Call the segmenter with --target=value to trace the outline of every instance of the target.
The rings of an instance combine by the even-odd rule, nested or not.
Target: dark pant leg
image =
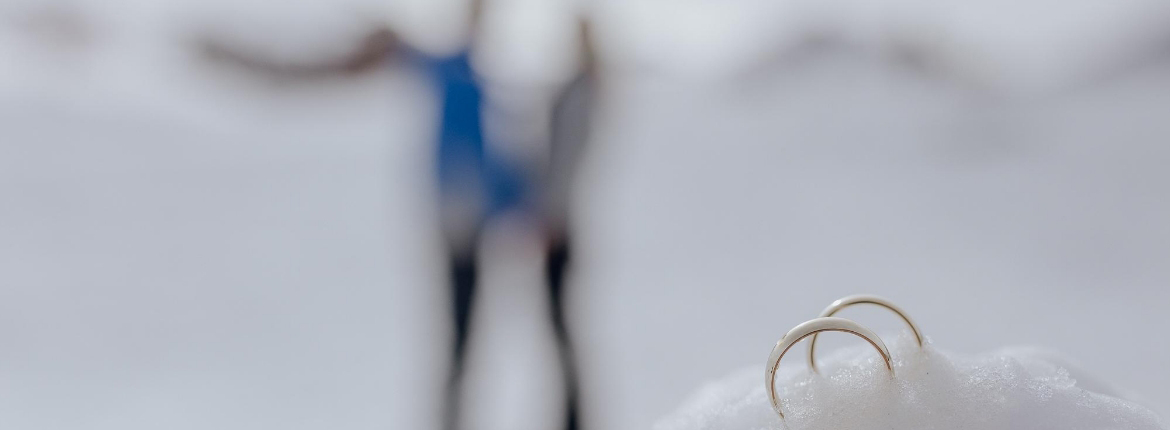
[[[478,275],[477,254],[474,250],[460,250],[455,252],[450,252],[448,258],[449,271],[453,308],[454,338],[453,353],[447,389],[447,412],[444,426],[445,430],[453,430],[457,429],[462,408],[461,400],[463,376],[466,359],[467,343],[470,332],[470,324]]]
[[[564,296],[566,273],[569,266],[571,254],[569,241],[567,237],[561,237],[551,243],[547,249],[545,274],[549,292],[552,322],[557,342],[566,391],[566,430],[577,430],[579,426],[579,392],[576,361],[570,336],[566,322]]]

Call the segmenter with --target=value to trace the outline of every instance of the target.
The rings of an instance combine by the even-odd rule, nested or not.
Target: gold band
[[[888,300],[881,297],[870,295],[853,295],[836,300],[821,313],[819,317],[830,317],[845,308],[859,304],[871,304],[881,306],[893,312],[903,319],[909,326],[915,336],[920,348],[923,344],[923,338],[918,327],[912,319],[901,309]],[[814,334],[809,344],[808,355],[808,364],[814,373],[818,372],[815,360],[815,349],[817,341],[817,335]]]
[[[815,336],[818,332],[833,331],[850,333],[863,338],[871,344],[880,354],[892,376],[894,371],[892,365],[889,351],[879,337],[870,330],[851,320],[833,317],[823,317],[807,321],[793,328],[779,340],[770,355],[765,371],[765,385],[771,401],[772,406],[779,416],[784,420],[784,415],[781,409],[780,400],[776,393],[775,374],[782,358],[792,346],[808,336]]]

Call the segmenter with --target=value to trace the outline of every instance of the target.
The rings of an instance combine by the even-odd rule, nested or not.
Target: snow
[[[1151,411],[1120,398],[1115,393],[1095,391],[1078,382],[1080,369],[1069,369],[1022,350],[1004,350],[970,356],[948,352],[928,343],[920,347],[908,332],[890,345],[894,357],[893,376],[868,345],[844,349],[826,360],[821,375],[808,372],[803,363],[776,377],[785,417],[781,419],[773,410],[760,378],[761,366],[752,366],[723,379],[706,385],[677,411],[655,424],[655,430],[713,430],[801,428],[866,429],[958,429],[965,430],[996,429],[1162,429],[1166,428]]]
[[[844,46],[806,51],[781,22],[802,22],[783,3],[743,1],[732,7],[694,0],[665,15],[666,2],[601,2],[598,30],[610,75],[578,199],[580,253],[571,295],[582,363],[586,426],[607,429],[646,429],[697,386],[745,362],[763,360],[780,334],[839,296],[864,291],[889,297],[910,311],[928,335],[958,354],[974,354],[1008,345],[1040,345],[1060,350],[1132,399],[1166,416],[1170,379],[1163,307],[1170,302],[1170,240],[1165,113],[1170,96],[1170,67],[1161,57],[1086,84],[1037,89],[1011,72],[989,92],[896,64],[879,48]],[[0,427],[21,429],[432,428],[437,422],[448,325],[429,182],[432,99],[415,73],[402,67],[352,80],[283,86],[213,68],[192,58],[186,36],[229,3],[129,2],[119,9],[78,1],[93,27],[94,40],[75,49],[27,36],[22,26],[0,26],[0,345]],[[544,331],[532,234],[505,223],[490,239],[481,330],[474,342],[469,417],[486,429],[548,428],[556,423],[556,383]],[[262,19],[264,31],[240,34],[241,42],[294,56],[293,43],[331,54],[351,38],[352,12],[311,18],[323,8],[304,5]],[[270,10],[245,1],[217,25],[246,31],[251,16]],[[1075,33],[1059,44],[1029,43],[996,57],[1004,61],[1075,44]],[[386,9],[392,16],[428,14],[404,1]],[[4,2],[16,16],[40,2]],[[529,68],[531,56],[489,64]],[[1072,53],[1056,64],[1078,64],[1093,53]],[[1065,83],[1094,72],[1060,69]],[[874,329],[901,327],[875,314]],[[445,19],[408,20],[423,28]],[[523,40],[513,33],[493,40]]]

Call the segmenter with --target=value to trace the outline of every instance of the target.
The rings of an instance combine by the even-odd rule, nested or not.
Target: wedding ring
[[[784,420],[784,415],[780,405],[780,400],[776,392],[775,375],[782,358],[790,348],[803,339],[821,332],[833,331],[850,333],[866,339],[879,353],[892,377],[894,371],[892,365],[889,351],[880,338],[870,330],[851,320],[834,317],[822,317],[807,321],[793,328],[779,340],[770,355],[765,371],[765,384],[773,408],[780,417]]]
[[[893,312],[903,319],[909,326],[915,336],[920,348],[923,346],[923,338],[919,329],[915,322],[900,308],[888,300],[877,296],[869,295],[852,295],[836,300],[821,313],[819,317],[830,317],[845,308],[859,304],[871,304],[884,307]],[[815,350],[817,342],[817,335],[814,334],[809,344],[808,353],[808,364],[814,373],[818,372],[815,360]]]

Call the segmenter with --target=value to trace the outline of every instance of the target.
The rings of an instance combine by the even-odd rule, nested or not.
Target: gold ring
[[[765,383],[771,402],[772,406],[779,416],[784,420],[784,415],[781,409],[780,400],[776,393],[775,374],[781,359],[790,348],[804,338],[826,331],[833,331],[850,333],[863,338],[871,344],[880,353],[892,377],[894,371],[889,352],[882,340],[870,330],[851,320],[834,317],[822,317],[807,321],[793,328],[779,340],[770,355],[765,371]]]
[[[881,297],[870,295],[852,295],[836,300],[821,313],[819,317],[830,317],[847,307],[859,304],[871,304],[884,307],[893,312],[903,319],[909,326],[915,336],[920,348],[923,346],[923,340],[921,332],[915,322],[901,309],[888,300]],[[818,371],[815,360],[815,349],[818,337],[814,334],[809,344],[808,353],[808,360],[809,366],[815,374]]]

